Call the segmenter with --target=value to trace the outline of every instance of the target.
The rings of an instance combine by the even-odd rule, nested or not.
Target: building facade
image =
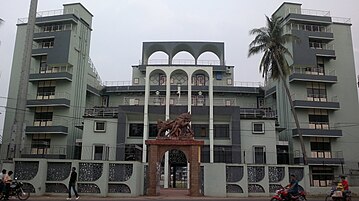
[[[215,165],[212,167],[205,167],[215,174],[217,164],[225,173],[229,168],[222,163],[231,165],[245,164],[256,168],[257,164],[264,165],[303,164],[297,129],[290,111],[290,107],[281,83],[270,80],[263,86],[258,83],[247,83],[234,81],[235,67],[225,63],[224,42],[143,42],[141,63],[132,66],[132,76],[130,82],[107,82],[103,86],[89,57],[92,15],[81,4],[64,4],[64,9],[37,18],[33,42],[32,60],[27,99],[26,120],[26,128],[12,155],[8,148],[11,138],[11,125],[14,120],[16,104],[8,100],[1,159],[18,158],[78,159],[85,161],[132,161],[147,162],[147,147],[144,140],[157,138],[157,120],[175,119],[181,113],[190,112],[192,116],[191,126],[195,134],[194,138],[205,142],[201,150],[201,163]],[[288,59],[292,69],[287,81],[293,94],[295,107],[298,114],[308,158],[308,170],[310,187],[328,187],[337,175],[348,175],[357,170],[359,161],[354,153],[359,151],[356,145],[359,107],[358,103],[353,50],[349,21],[338,21],[327,13],[302,9],[301,4],[291,3],[284,3],[272,14],[284,18],[283,26],[286,32],[300,37],[300,43],[288,43],[287,46],[294,57]],[[186,181],[188,166],[185,155],[177,150],[171,150],[163,159],[164,187],[170,186],[171,171],[182,180]],[[18,26],[8,99],[16,99],[21,65],[16,58],[22,57],[26,21],[20,21]],[[193,56],[191,60],[176,60],[175,56],[182,52],[186,52]],[[151,58],[154,54],[162,51],[165,60],[157,61]],[[203,60],[201,56],[208,53],[215,56],[216,60]]]
[[[287,47],[292,55],[289,61],[292,69],[287,81],[291,90],[294,106],[298,116],[307,154],[312,186],[329,186],[335,175],[347,175],[358,169],[358,160],[354,153],[358,153],[357,139],[358,133],[358,115],[359,110],[355,68],[350,19],[331,17],[329,11],[323,11],[303,9],[299,3],[284,3],[274,12],[274,16],[282,17],[285,33],[295,35],[300,41],[288,43]],[[296,164],[303,162],[302,151],[300,147],[298,132],[282,85],[270,80],[266,92],[266,98],[278,110],[278,120],[280,127],[287,128],[279,134],[279,142],[288,143],[288,147],[284,146],[280,147],[279,152],[287,151],[291,154],[290,161]]]
[[[74,4],[65,4],[63,9],[51,11],[40,12],[36,20],[34,35],[32,42],[32,54],[27,96],[22,97],[27,99],[27,107],[25,113],[25,130],[22,136],[15,143],[14,151],[10,150],[10,143],[13,138],[11,130],[14,121],[16,110],[16,102],[19,85],[21,66],[21,59],[23,54],[27,24],[27,19],[19,19],[17,26],[17,33],[9,89],[4,128],[3,144],[0,158],[5,159],[20,157],[73,158],[79,158],[81,149],[78,142],[82,137],[82,118],[85,108],[97,105],[96,98],[100,96],[101,83],[92,63],[89,57],[89,50],[92,27],[92,14],[78,2]]]

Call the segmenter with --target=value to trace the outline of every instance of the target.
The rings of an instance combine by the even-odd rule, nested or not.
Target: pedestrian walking
[[[71,188],[74,191],[76,199],[77,201],[79,198],[79,196],[77,192],[75,186],[76,186],[77,176],[76,169],[77,168],[73,167],[71,172],[69,184],[68,189],[68,196],[67,200],[71,200]]]
[[[9,196],[10,186],[12,182],[12,178],[11,177],[13,173],[14,172],[10,171],[5,175],[3,180],[5,185],[4,196],[4,200],[9,200]]]
[[[5,190],[5,186],[4,179],[5,176],[7,171],[6,172],[6,168],[5,170],[4,168],[0,174],[0,180],[1,178],[0,183],[0,192],[1,196],[0,200],[3,198]]]

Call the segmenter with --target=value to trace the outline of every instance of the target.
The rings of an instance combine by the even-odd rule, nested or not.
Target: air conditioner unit
[[[229,74],[231,73],[231,68],[229,67],[226,68],[226,73]]]

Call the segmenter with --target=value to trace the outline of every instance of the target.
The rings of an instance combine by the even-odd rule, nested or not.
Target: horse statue
[[[191,116],[190,112],[187,113],[183,113],[179,115],[176,119],[172,120],[169,119],[165,121],[159,120],[157,122],[157,127],[158,131],[157,138],[164,138],[162,137],[169,138],[176,138],[180,137],[191,138],[195,135],[191,128],[190,124],[191,120]]]

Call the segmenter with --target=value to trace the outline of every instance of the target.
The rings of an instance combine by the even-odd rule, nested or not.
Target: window
[[[144,125],[140,123],[133,123],[129,125],[129,137],[142,137],[143,135],[143,131]]]
[[[104,145],[94,145],[93,152],[93,160],[103,160],[104,158],[103,159],[104,155]]]
[[[94,123],[95,127],[94,125],[94,131],[97,132],[105,132],[106,130],[106,122],[102,121],[95,121]]]
[[[217,72],[215,73],[216,79],[217,80],[222,80],[223,74],[222,76],[222,72]]]
[[[309,83],[307,83],[307,100],[310,101],[315,101],[326,102],[327,100],[326,90],[326,86],[325,83],[321,83],[311,82]]]
[[[229,130],[229,124],[215,124],[213,125],[214,127],[214,138],[229,138],[230,135]]]
[[[134,83],[135,84],[139,84],[139,78],[134,78],[133,84]]]
[[[196,75],[196,82],[197,80],[196,86],[205,86],[205,76],[203,75]]]
[[[319,167],[312,166],[311,175],[311,186],[322,187],[331,186],[334,179],[334,170],[332,167],[328,167],[318,166]]]
[[[324,58],[322,57],[317,57],[317,68],[314,73],[315,74],[319,75],[323,75],[325,74],[324,67]]]
[[[140,144],[126,144],[125,147],[125,161],[142,161],[142,145]]]
[[[35,111],[34,117],[34,121],[33,126],[52,126],[53,116],[53,108],[51,107],[37,107]]]
[[[209,125],[207,124],[192,124],[191,127],[194,132],[195,136],[195,137],[199,137],[204,138],[209,136]]]
[[[252,122],[252,133],[255,134],[264,134],[265,132],[265,126],[264,122]]]
[[[232,80],[233,79],[229,78],[227,80],[227,85],[232,85]]]
[[[263,146],[255,146],[253,147],[254,157],[254,164],[266,164],[266,156],[265,147]]]
[[[108,107],[109,103],[108,99],[109,101],[109,96],[102,96],[102,106],[107,107]]]
[[[313,142],[312,140],[310,143],[311,147],[311,157],[314,158],[332,158],[331,153],[331,144],[329,138],[315,138]]]
[[[49,139],[33,139],[41,136],[35,135],[34,135],[32,140],[31,143],[31,154],[50,154],[50,144],[51,140]]]
[[[232,150],[230,146],[214,146],[214,162],[217,163],[232,163]]]
[[[310,109],[308,112],[309,124],[309,128],[312,129],[329,129],[329,117],[328,112],[327,110],[315,109]]]
[[[56,82],[54,81],[39,81],[38,83],[37,94],[36,99],[54,99],[55,97],[55,90]]]
[[[149,124],[149,137],[157,137],[158,129],[157,128],[157,124]]]
[[[166,85],[166,75],[162,74],[159,74],[159,85]]]
[[[133,98],[129,100],[129,105],[139,105],[139,99],[138,99]]]
[[[47,67],[47,55],[43,55],[45,56],[40,56],[40,73],[46,73]]]
[[[232,105],[232,101],[227,99],[226,101],[225,99],[225,106],[231,106]]]

